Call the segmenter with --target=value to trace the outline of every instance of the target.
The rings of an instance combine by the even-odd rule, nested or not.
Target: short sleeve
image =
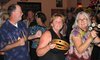
[[[71,33],[72,36],[76,36],[74,37],[80,36],[80,32],[76,30],[73,30]]]

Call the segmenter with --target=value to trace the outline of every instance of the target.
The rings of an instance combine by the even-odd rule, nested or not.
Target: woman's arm
[[[84,52],[88,47],[92,41],[91,37],[90,39],[89,37],[83,44],[81,37],[79,37],[73,36],[73,41],[75,46],[77,50],[80,54]]]
[[[50,41],[51,43],[51,35],[49,31],[46,31],[42,36],[40,39],[40,41],[36,51],[38,56],[42,56],[46,54],[47,52],[55,47],[55,44],[51,44]]]
[[[40,38],[42,34],[43,33],[39,30],[35,33],[37,34],[31,35],[30,36],[29,35],[28,40],[36,39],[34,38]]]
[[[90,43],[94,40],[93,39],[95,36],[94,37],[95,33],[94,31],[91,31],[86,41],[83,43],[82,38],[79,34],[79,36],[74,36],[72,37],[72,41],[73,41],[77,50],[80,54],[84,52],[88,47],[89,45],[90,47]]]

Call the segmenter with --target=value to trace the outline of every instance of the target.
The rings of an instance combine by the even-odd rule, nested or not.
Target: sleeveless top
[[[72,31],[70,35],[70,47],[67,58],[69,59],[67,60],[90,60],[91,51],[91,47],[90,46],[85,50],[87,51],[85,51],[81,54],[79,54],[75,47],[75,46],[72,40],[72,36],[81,36],[83,44],[86,40],[87,40],[88,36],[89,33],[84,31],[77,27],[75,27]]]
[[[56,39],[60,39],[65,41],[67,42],[67,40],[61,35],[63,34],[60,34],[60,38],[58,36],[53,30],[53,29],[48,30],[51,32],[52,40]],[[65,50],[61,51],[63,50],[53,49],[49,51],[53,52],[51,53],[59,53],[63,54],[67,51]]]
[[[40,59],[38,60],[65,60],[65,55],[64,54],[66,51],[59,50],[54,48],[55,49],[52,49],[45,54],[44,56],[40,57]],[[59,38],[55,32],[54,33],[53,29],[49,29],[50,33],[51,31],[52,40],[55,39],[60,39],[66,41],[65,37],[64,39],[63,37],[60,33],[60,37],[62,38]]]

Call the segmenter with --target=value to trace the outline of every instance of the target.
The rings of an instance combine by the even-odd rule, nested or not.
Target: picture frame
[[[56,0],[56,7],[63,7],[63,0]]]

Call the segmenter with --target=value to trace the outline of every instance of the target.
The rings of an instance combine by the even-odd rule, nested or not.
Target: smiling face
[[[20,6],[18,5],[16,5],[16,8],[14,12],[13,10],[13,17],[14,17],[16,21],[20,21],[22,18],[23,13]]]
[[[56,19],[52,21],[54,22],[51,23],[52,28],[58,30],[60,30],[61,29],[63,25],[63,21],[61,17],[59,16],[55,18]]]
[[[87,18],[83,15],[79,15],[78,20],[78,26],[82,29],[86,29],[88,26],[88,22]]]
[[[32,11],[28,11],[27,15],[29,19],[30,18],[34,18],[34,13]]]

